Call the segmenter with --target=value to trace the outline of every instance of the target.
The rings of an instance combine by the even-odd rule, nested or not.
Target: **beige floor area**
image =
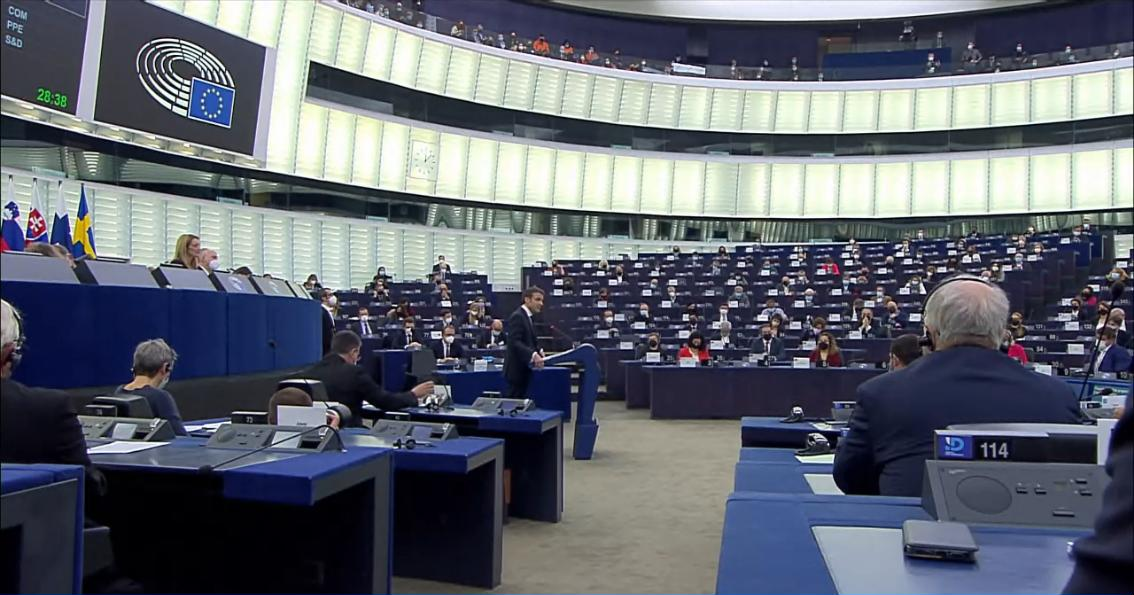
[[[514,519],[504,527],[503,579],[494,593],[711,593],[714,589],[725,498],[730,494],[739,446],[739,422],[735,420],[705,421],[650,421],[647,411],[627,411],[621,402],[600,402],[597,409],[600,431],[592,461],[574,461],[570,456],[572,425],[565,426],[565,510],[561,524],[547,524]],[[485,592],[459,585],[394,578],[394,593]]]

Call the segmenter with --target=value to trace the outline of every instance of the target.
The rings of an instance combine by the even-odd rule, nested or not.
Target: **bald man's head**
[[[945,283],[937,288],[926,302],[924,323],[938,350],[960,345],[972,345],[995,349],[999,347],[1001,334],[1009,314],[1009,303],[1006,294],[997,286],[980,281],[966,279]]]

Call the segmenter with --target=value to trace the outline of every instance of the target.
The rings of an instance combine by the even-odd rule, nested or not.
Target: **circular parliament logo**
[[[232,77],[225,65],[214,55],[195,43],[175,38],[157,38],[146,43],[139,49],[136,60],[136,67],[140,82],[145,91],[160,105],[177,115],[193,120],[226,128],[231,127],[235,100],[235,85]]]

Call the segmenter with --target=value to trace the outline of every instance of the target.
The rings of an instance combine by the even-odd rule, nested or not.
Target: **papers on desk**
[[[215,432],[219,427],[230,423],[228,420],[223,422],[218,422],[196,425],[185,425],[185,429],[187,433],[192,433],[202,431]]]
[[[834,453],[829,454],[809,456],[806,457],[797,455],[795,457],[800,463],[811,464],[834,464]]]
[[[165,446],[169,442],[143,442],[121,441],[116,441],[102,445],[88,448],[86,452],[90,455],[107,454],[128,454],[142,451],[158,447]]]

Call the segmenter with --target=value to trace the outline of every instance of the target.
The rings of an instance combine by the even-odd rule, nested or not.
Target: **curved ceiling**
[[[686,0],[546,0],[550,3],[593,11],[616,13],[638,17],[689,20],[791,22],[811,22],[888,19],[941,15],[1007,8],[1031,4],[1040,4],[1045,0],[908,0],[903,2],[870,0],[842,0],[835,2],[828,0],[700,0],[693,2]]]

